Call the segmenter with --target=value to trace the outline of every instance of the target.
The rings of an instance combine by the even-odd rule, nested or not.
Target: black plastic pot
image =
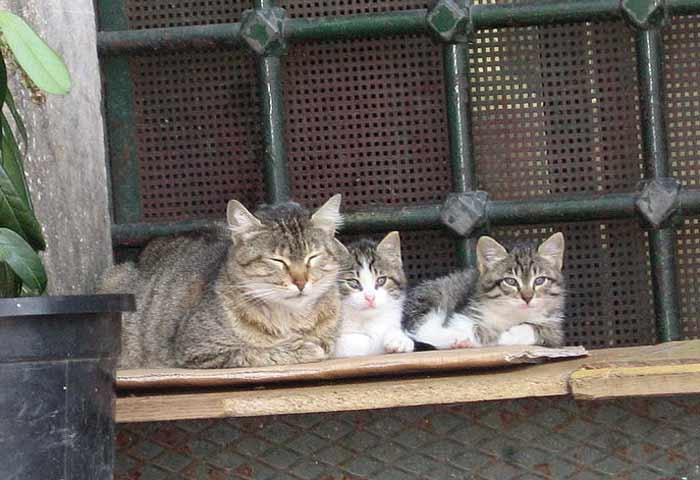
[[[106,480],[112,478],[114,455],[114,375],[120,348],[121,312],[134,310],[134,300],[132,295],[96,295],[91,296],[41,297],[0,299],[0,477],[4,479],[33,480]]]

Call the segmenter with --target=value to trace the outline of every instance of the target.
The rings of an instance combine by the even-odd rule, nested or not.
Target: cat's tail
[[[106,271],[98,288],[98,293],[134,293],[139,283],[140,276],[138,270],[133,262],[127,262],[115,265]]]

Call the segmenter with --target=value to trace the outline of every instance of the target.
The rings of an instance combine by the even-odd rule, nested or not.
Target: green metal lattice
[[[167,224],[140,224],[139,178],[135,173],[137,163],[129,107],[133,94],[125,56],[153,51],[181,51],[214,47],[237,48],[245,44],[257,54],[260,90],[261,119],[265,150],[264,172],[268,202],[286,201],[290,192],[284,136],[283,99],[280,56],[289,42],[349,39],[413,34],[430,35],[442,43],[453,192],[443,205],[396,207],[348,214],[344,232],[371,232],[392,229],[430,229],[446,225],[462,236],[456,248],[461,265],[473,263],[473,243],[469,237],[483,225],[514,225],[568,221],[609,220],[639,216],[648,228],[655,310],[660,341],[680,339],[680,323],[674,221],[683,216],[700,214],[700,191],[683,189],[671,176],[663,104],[663,49],[660,27],[672,15],[700,14],[700,0],[617,0],[537,1],[508,4],[472,5],[469,0],[438,0],[431,9],[339,17],[289,19],[273,0],[255,0],[254,9],[245,13],[241,23],[134,30],[128,30],[121,0],[99,0],[103,31],[98,36],[98,49],[103,58],[107,91],[108,113],[115,203],[113,237],[116,243],[135,243],[155,235],[183,232],[206,225],[208,221],[196,220]],[[496,28],[622,19],[636,29],[637,65],[641,107],[641,128],[646,181],[639,192],[542,200],[490,201],[486,192],[478,192],[472,142],[468,79],[469,40],[475,31]]]

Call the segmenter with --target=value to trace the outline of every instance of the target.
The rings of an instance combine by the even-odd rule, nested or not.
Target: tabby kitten
[[[403,326],[414,340],[426,343],[441,349],[488,345],[533,345],[560,346],[563,342],[562,326],[565,296],[564,278],[562,272],[564,249],[564,235],[556,232],[538,247],[518,245],[509,252],[491,237],[481,237],[477,244],[477,270],[469,269],[440,278],[422,283],[410,292],[404,308]]]
[[[230,200],[227,210],[228,229],[224,226],[193,234],[154,240],[142,253],[137,264],[129,263],[116,266],[106,276],[102,291],[132,293],[137,297],[137,312],[124,315],[121,367],[173,367],[216,368],[312,362],[326,358],[333,350],[340,317],[340,298],[337,285],[339,269],[347,260],[347,250],[334,237],[341,220],[339,211],[341,196],[336,194],[312,215],[296,203],[265,207],[254,215],[236,200]]]
[[[413,342],[401,329],[402,306],[405,298],[406,280],[402,264],[399,232],[391,232],[379,243],[366,239],[361,240],[348,246],[352,263],[347,272],[341,276],[340,289],[342,300],[342,315],[340,335],[336,344],[335,357],[374,355],[385,353],[408,352],[413,351]]]

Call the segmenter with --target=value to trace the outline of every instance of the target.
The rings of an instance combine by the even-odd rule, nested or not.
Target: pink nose
[[[364,297],[368,304],[372,305],[374,303],[375,299],[375,295],[373,294],[365,294]]]

